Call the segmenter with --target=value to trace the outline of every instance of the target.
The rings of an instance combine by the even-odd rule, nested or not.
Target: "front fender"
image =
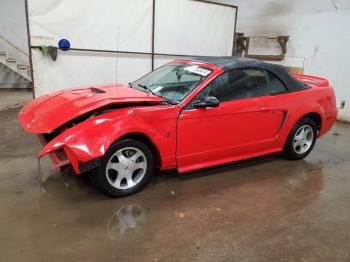
[[[121,112],[116,116],[115,112],[108,113],[85,121],[67,130],[52,140],[43,148],[39,154],[40,157],[62,148],[72,165],[78,175],[81,171],[79,167],[79,163],[85,163],[98,158],[104,155],[109,147],[119,138],[130,133],[141,133],[148,137],[151,142],[159,149],[165,138],[154,126],[146,122],[130,110],[130,112]]]

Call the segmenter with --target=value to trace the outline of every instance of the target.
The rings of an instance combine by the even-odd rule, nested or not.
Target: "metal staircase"
[[[29,64],[29,55],[26,49],[26,41],[15,33],[10,30],[3,25],[0,35],[0,64],[5,66],[11,70],[16,74],[31,82],[31,70]]]

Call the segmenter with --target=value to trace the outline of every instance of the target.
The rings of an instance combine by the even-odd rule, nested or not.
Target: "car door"
[[[177,143],[177,163],[180,171],[186,171],[240,159],[268,150],[278,131],[278,123],[275,112],[271,107],[270,103],[273,98],[269,93],[266,83],[266,72],[256,69],[235,69],[219,76],[208,85],[181,113],[178,120]],[[193,102],[207,96],[216,96],[220,101],[219,107],[195,108]]]

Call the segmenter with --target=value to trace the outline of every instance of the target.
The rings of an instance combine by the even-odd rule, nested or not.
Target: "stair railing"
[[[26,78],[30,77],[29,54],[25,51],[27,48],[27,42],[24,38],[20,36],[15,32],[4,25],[0,25],[1,26],[0,35],[0,51],[6,60],[7,63],[12,65],[11,68],[15,68],[21,71],[26,70],[26,74],[27,74]]]
[[[26,40],[18,35],[18,34],[2,25],[2,35],[0,35],[0,38],[3,40],[4,44],[4,50],[8,55],[9,49],[9,45],[11,50],[12,48],[16,50],[22,54],[27,57],[29,57],[29,53],[23,50],[27,47],[25,47]],[[13,38],[14,37],[17,38],[16,44],[15,45],[14,41],[7,36],[9,35],[7,34],[11,33]],[[23,44],[23,46],[19,48],[19,44]]]

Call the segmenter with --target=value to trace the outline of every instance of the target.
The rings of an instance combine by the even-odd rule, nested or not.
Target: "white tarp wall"
[[[239,23],[237,23],[237,32],[243,32],[248,36],[265,35],[269,36],[286,35],[290,36],[287,46],[287,58],[303,58],[304,73],[324,77],[328,79],[335,90],[339,107],[342,100],[346,102],[344,110],[339,110],[339,118],[350,122],[350,90],[349,86],[350,78],[349,70],[350,66],[350,33],[349,29],[350,21],[350,0],[297,0],[293,1],[287,0],[267,0],[263,1],[255,0],[234,0],[234,4],[239,5]],[[295,66],[301,66],[297,61],[287,61],[284,65]],[[266,50],[252,50],[253,53],[271,53],[271,49]]]
[[[80,48],[104,50],[134,51],[151,53],[152,47],[152,0],[73,0],[29,0],[28,7],[31,43],[32,46],[51,45],[56,47],[59,39],[65,38],[69,40],[72,48]],[[220,56],[231,55],[233,42],[235,12],[233,8],[189,0],[156,0],[155,13],[155,53],[187,54],[192,55],[216,55]],[[32,49],[35,93],[36,97],[57,90],[78,86],[82,86],[116,82],[124,84],[135,80],[151,70],[151,55],[131,55],[119,54],[116,60],[116,54],[110,53],[67,51],[58,51],[57,61],[52,61],[50,57],[44,57],[38,49]],[[155,67],[159,67],[173,58],[156,56]]]

